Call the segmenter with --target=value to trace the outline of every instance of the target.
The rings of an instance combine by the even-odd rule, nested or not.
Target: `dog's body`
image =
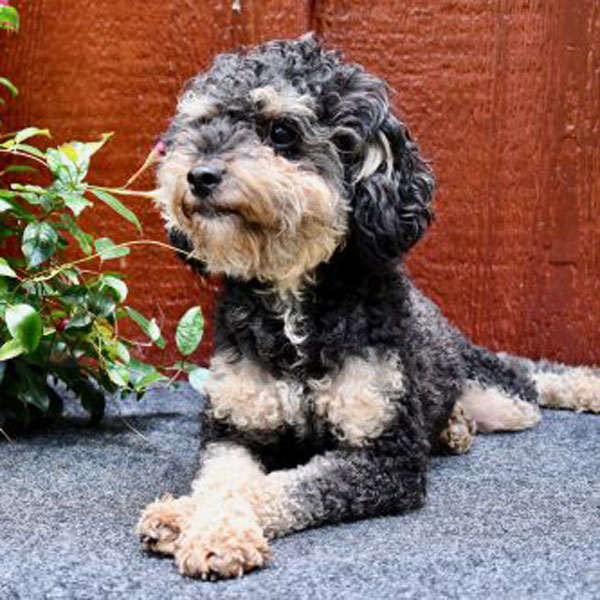
[[[600,411],[600,376],[592,369],[573,369],[495,354],[469,343],[410,282],[400,260],[424,232],[431,219],[432,177],[403,125],[391,112],[384,84],[355,65],[343,63],[337,54],[323,50],[311,36],[297,41],[270,43],[249,53],[220,56],[210,72],[191,81],[165,139],[168,149],[159,170],[160,204],[173,240],[196,266],[225,276],[216,319],[215,354],[207,387],[209,402],[203,420],[202,466],[189,496],[162,499],[146,507],[137,529],[148,549],[174,555],[182,573],[197,576],[233,576],[264,564],[268,556],[267,539],[319,524],[398,512],[420,506],[425,498],[425,475],[429,456],[434,450],[467,451],[475,431],[516,430],[534,426],[540,419],[537,404]]]

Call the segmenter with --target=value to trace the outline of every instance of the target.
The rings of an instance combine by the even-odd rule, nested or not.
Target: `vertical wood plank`
[[[597,324],[600,313],[600,227],[599,196],[600,168],[598,138],[600,107],[598,50],[600,39],[599,5],[591,0],[511,1],[450,1],[426,0],[417,3],[389,0],[368,4],[345,0],[322,0],[317,3],[316,28],[330,45],[343,48],[347,55],[388,80],[396,90],[395,104],[416,135],[438,178],[437,224],[408,261],[417,280],[437,300],[449,317],[479,343],[535,356],[548,356],[570,362],[600,362],[600,337]]]

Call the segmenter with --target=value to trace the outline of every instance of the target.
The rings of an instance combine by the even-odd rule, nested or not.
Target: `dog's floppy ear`
[[[434,186],[433,175],[419,154],[418,146],[411,138],[404,124],[391,114],[389,107],[377,126],[368,133],[355,158],[354,166],[348,174],[352,179],[352,231],[355,243],[374,260],[391,261],[404,254],[422,237],[433,217],[431,204]]]

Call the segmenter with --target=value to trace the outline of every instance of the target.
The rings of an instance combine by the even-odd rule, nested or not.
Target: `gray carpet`
[[[600,598],[600,416],[547,412],[540,428],[520,434],[480,436],[470,456],[435,459],[430,474],[429,499],[425,509],[411,514],[307,531],[275,542],[273,563],[267,569],[230,582],[208,583],[179,577],[171,560],[145,555],[132,534],[139,508],[163,492],[185,493],[195,465],[198,399],[187,387],[174,393],[158,392],[140,403],[126,403],[98,428],[90,430],[77,415],[49,429],[0,446],[0,599],[117,598],[137,599],[238,598],[395,598],[575,598],[579,600]]]

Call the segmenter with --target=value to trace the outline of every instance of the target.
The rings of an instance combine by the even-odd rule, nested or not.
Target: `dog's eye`
[[[272,123],[270,131],[270,139],[275,146],[279,148],[288,148],[296,142],[298,138],[298,133],[292,124],[288,121],[283,120],[279,120]]]

